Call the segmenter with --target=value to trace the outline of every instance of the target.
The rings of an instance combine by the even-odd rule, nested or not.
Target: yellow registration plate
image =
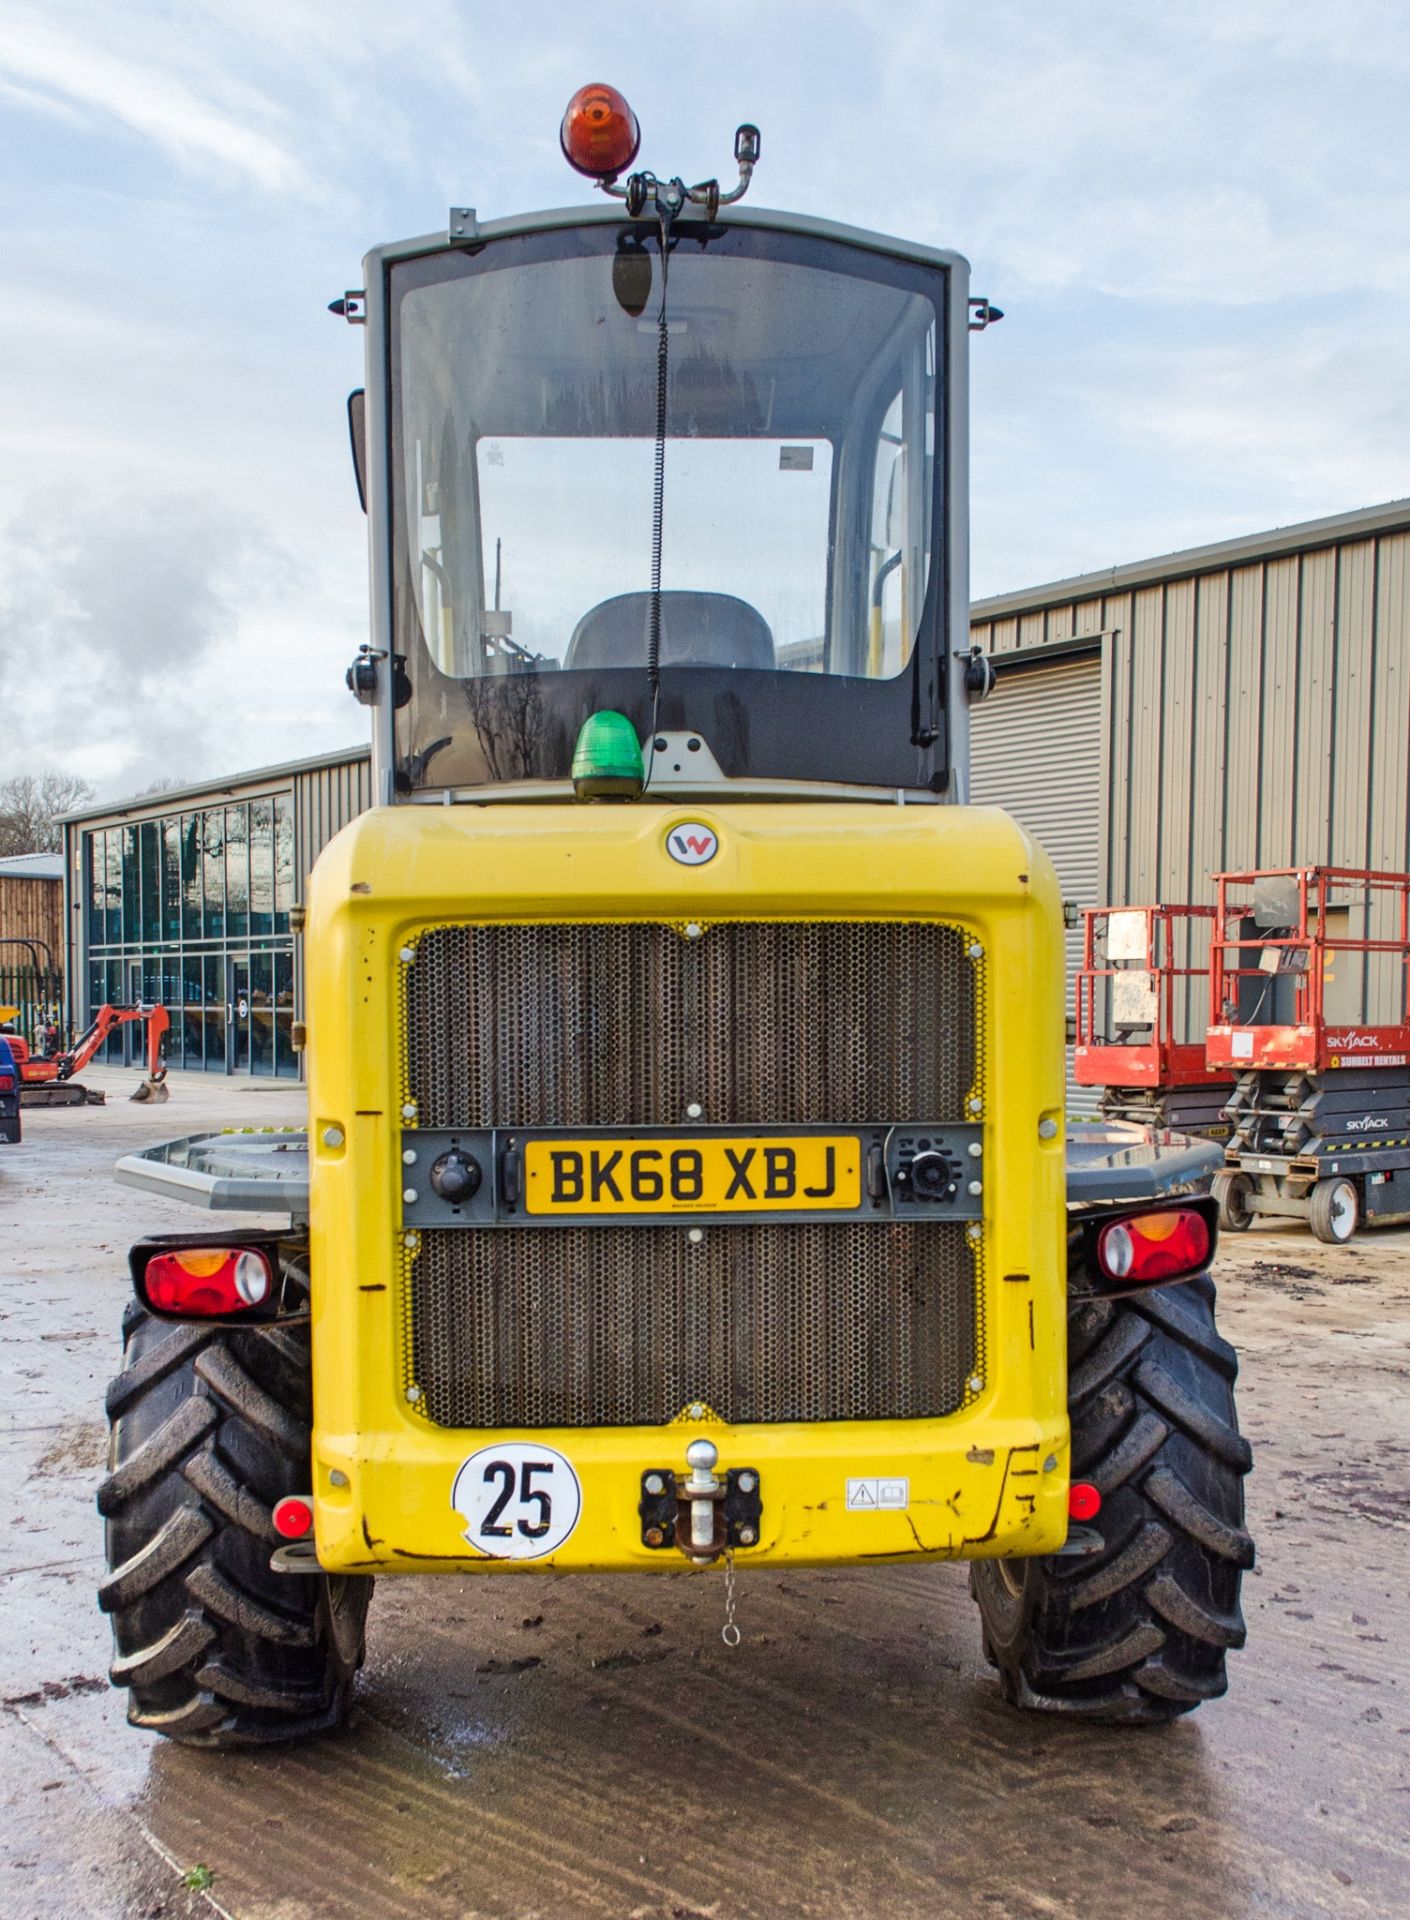
[[[525,1143],[525,1204],[530,1214],[656,1214],[854,1211],[861,1202],[861,1144],[857,1136],[812,1135],[739,1138],[542,1140]]]

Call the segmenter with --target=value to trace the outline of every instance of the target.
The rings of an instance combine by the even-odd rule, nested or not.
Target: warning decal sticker
[[[909,1480],[905,1478],[848,1478],[846,1485],[846,1504],[849,1511],[905,1511],[909,1504]]]

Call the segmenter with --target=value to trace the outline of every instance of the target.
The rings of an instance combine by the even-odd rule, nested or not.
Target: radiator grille
[[[674,1230],[629,1227],[427,1232],[413,1267],[413,1370],[430,1420],[447,1427],[609,1426],[665,1423],[699,1400],[732,1423],[939,1417],[960,1407],[976,1363],[974,1259],[961,1225],[714,1226],[697,1246]]]
[[[694,941],[661,924],[449,927],[427,932],[407,973],[409,1082],[422,1124],[435,1127],[676,1125],[695,1101],[711,1123],[958,1121],[975,1073],[975,972],[960,929],[928,923],[733,923],[716,924]]]
[[[440,927],[424,934],[405,973],[406,1085],[421,1124],[434,1127],[637,1126],[682,1124],[694,1102],[713,1125],[961,1121],[977,1074],[980,972],[961,929],[932,923],[728,923],[710,926],[698,940],[660,923]],[[982,1362],[979,1254],[960,1223],[753,1223],[707,1228],[698,1245],[674,1227],[632,1225],[426,1230],[408,1261],[406,1366],[420,1409],[439,1426],[473,1428],[660,1424],[701,1400],[730,1422],[938,1417],[959,1409]]]

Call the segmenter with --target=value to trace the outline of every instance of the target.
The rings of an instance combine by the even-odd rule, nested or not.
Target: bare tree
[[[62,847],[62,831],[57,822],[59,816],[95,798],[93,788],[81,777],[50,769],[38,775],[27,774],[14,776],[0,783],[0,857],[29,853],[59,851]]]
[[[143,798],[181,789],[194,783],[186,775],[164,776],[139,789],[133,798]]]

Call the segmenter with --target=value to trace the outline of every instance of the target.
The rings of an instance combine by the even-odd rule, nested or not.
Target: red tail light
[[[580,89],[571,99],[561,124],[560,139],[563,154],[578,172],[595,179],[612,180],[632,162],[640,146],[639,124],[622,94],[610,86],[596,82]]]
[[[1205,1214],[1192,1208],[1169,1208],[1156,1212],[1127,1216],[1101,1229],[1097,1238],[1097,1260],[1103,1274],[1110,1280],[1128,1287],[1190,1276],[1203,1270],[1213,1254],[1214,1238]]]
[[[16,1084],[14,1075],[9,1073],[0,1073],[0,1092],[10,1092],[14,1090]]]
[[[241,1313],[266,1302],[274,1288],[273,1266],[267,1253],[255,1249],[234,1247],[195,1247],[157,1252],[146,1264],[142,1289],[149,1304],[160,1311],[185,1315],[219,1317]]]

